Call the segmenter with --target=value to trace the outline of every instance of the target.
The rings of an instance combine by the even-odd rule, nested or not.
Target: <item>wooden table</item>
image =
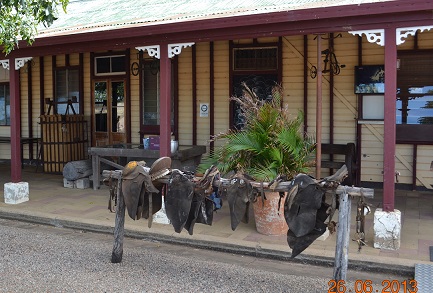
[[[21,164],[23,168],[23,158],[24,160],[23,153],[24,145],[27,144],[31,144],[36,143],[36,153],[39,154],[39,146],[40,138],[32,137],[22,137],[20,138],[21,158]],[[11,137],[0,137],[0,143],[6,143],[10,144],[11,142]],[[31,151],[29,155],[29,160],[32,160],[33,158],[33,154]]]
[[[95,190],[99,189],[102,177],[101,174],[101,162],[102,162],[116,169],[121,170],[127,162],[134,160],[139,161],[145,161],[147,166],[151,166],[153,162],[160,158],[159,150],[154,150],[144,149],[143,145],[135,144],[115,144],[117,145],[112,145],[93,147],[88,148],[88,152],[92,157],[93,185],[93,189]],[[195,169],[200,162],[202,154],[206,153],[206,146],[179,146],[178,150],[171,155],[172,163],[171,167],[177,169],[184,171],[195,171]],[[112,158],[118,158],[119,162],[114,162]]]

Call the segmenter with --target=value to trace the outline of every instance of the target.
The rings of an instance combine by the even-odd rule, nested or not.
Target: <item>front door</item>
[[[93,85],[93,103],[94,113],[93,117],[94,121],[93,126],[93,141],[95,146],[111,145],[126,142],[125,115],[125,80],[103,80],[101,81],[95,81]]]

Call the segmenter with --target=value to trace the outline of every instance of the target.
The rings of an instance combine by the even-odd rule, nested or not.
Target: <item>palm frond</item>
[[[302,133],[301,128],[303,121],[303,115],[300,110],[297,116],[293,117],[289,114],[288,106],[282,107],[283,89],[279,84],[275,86],[272,93],[273,99],[269,101],[261,101],[252,89],[243,84],[244,89],[242,97],[231,97],[239,106],[245,121],[244,128],[240,130],[229,130],[212,137],[213,141],[219,140],[224,142],[216,148],[213,154],[205,157],[198,168],[203,168],[207,166],[216,165],[223,174],[232,171],[241,171],[251,176],[257,180],[271,180],[280,175],[285,175],[290,178],[301,172],[306,173],[311,165],[312,158],[315,148],[314,139]]]

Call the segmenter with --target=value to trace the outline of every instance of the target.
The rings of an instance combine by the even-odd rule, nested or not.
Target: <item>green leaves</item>
[[[25,40],[27,43],[32,44],[37,33],[37,26],[42,23],[46,27],[51,25],[57,18],[59,5],[61,4],[63,11],[66,12],[66,8],[68,4],[69,0],[0,0],[0,44],[3,48],[2,52],[8,54],[17,47],[20,40]]]
[[[281,100],[283,93],[281,86],[275,86],[273,93],[273,100],[269,102],[260,101],[254,93],[244,85],[245,89],[242,97],[232,97],[240,106],[246,119],[245,127],[239,131],[229,130],[225,133],[219,135],[213,139],[225,142],[221,146],[216,148],[213,154],[204,159],[198,170],[202,172],[212,165],[216,165],[222,173],[237,171],[245,173],[260,181],[269,181],[280,175],[285,175],[290,178],[301,172],[306,173],[312,163],[315,144],[313,139],[303,134],[300,130],[303,122],[303,113],[299,111],[297,117],[291,118],[287,108],[281,108]]]

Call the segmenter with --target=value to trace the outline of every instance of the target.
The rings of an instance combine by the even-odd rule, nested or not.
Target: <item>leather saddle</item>
[[[174,228],[175,232],[180,233],[182,229],[186,229],[190,235],[193,235],[193,228],[196,223],[200,223],[212,226],[214,206],[214,202],[209,198],[213,191],[212,183],[214,178],[218,172],[216,168],[207,171],[203,178],[196,184],[192,180],[188,175],[178,170],[173,170],[167,186],[167,193],[165,197],[165,205],[167,216]]]
[[[153,184],[150,176],[148,170],[144,168],[145,162],[130,161],[124,168],[122,175],[122,191],[126,207],[128,214],[133,220],[137,220],[143,217],[143,218],[147,219],[151,216],[149,211],[150,205],[152,214],[153,214],[160,210],[162,205],[162,196],[160,192]]]
[[[326,226],[325,222],[327,217],[327,211],[329,206],[325,201],[325,194],[326,190],[321,187],[313,178],[305,174],[298,174],[292,181],[284,206],[284,215],[289,228],[287,239],[289,245],[292,250],[292,258],[295,257],[309,246],[313,242],[326,231]]]
[[[194,183],[188,179],[186,175],[177,169],[173,169],[167,185],[167,192],[165,196],[165,204],[166,212],[167,216],[171,223],[174,228],[175,232],[180,233],[184,227],[188,219],[189,214],[194,193]]]
[[[231,227],[233,231],[234,231],[240,222],[247,223],[249,222],[249,209],[250,203],[254,201],[255,195],[254,190],[250,182],[246,177],[241,174],[235,174],[231,179],[226,191],[227,199],[229,206],[230,213],[231,219]]]

